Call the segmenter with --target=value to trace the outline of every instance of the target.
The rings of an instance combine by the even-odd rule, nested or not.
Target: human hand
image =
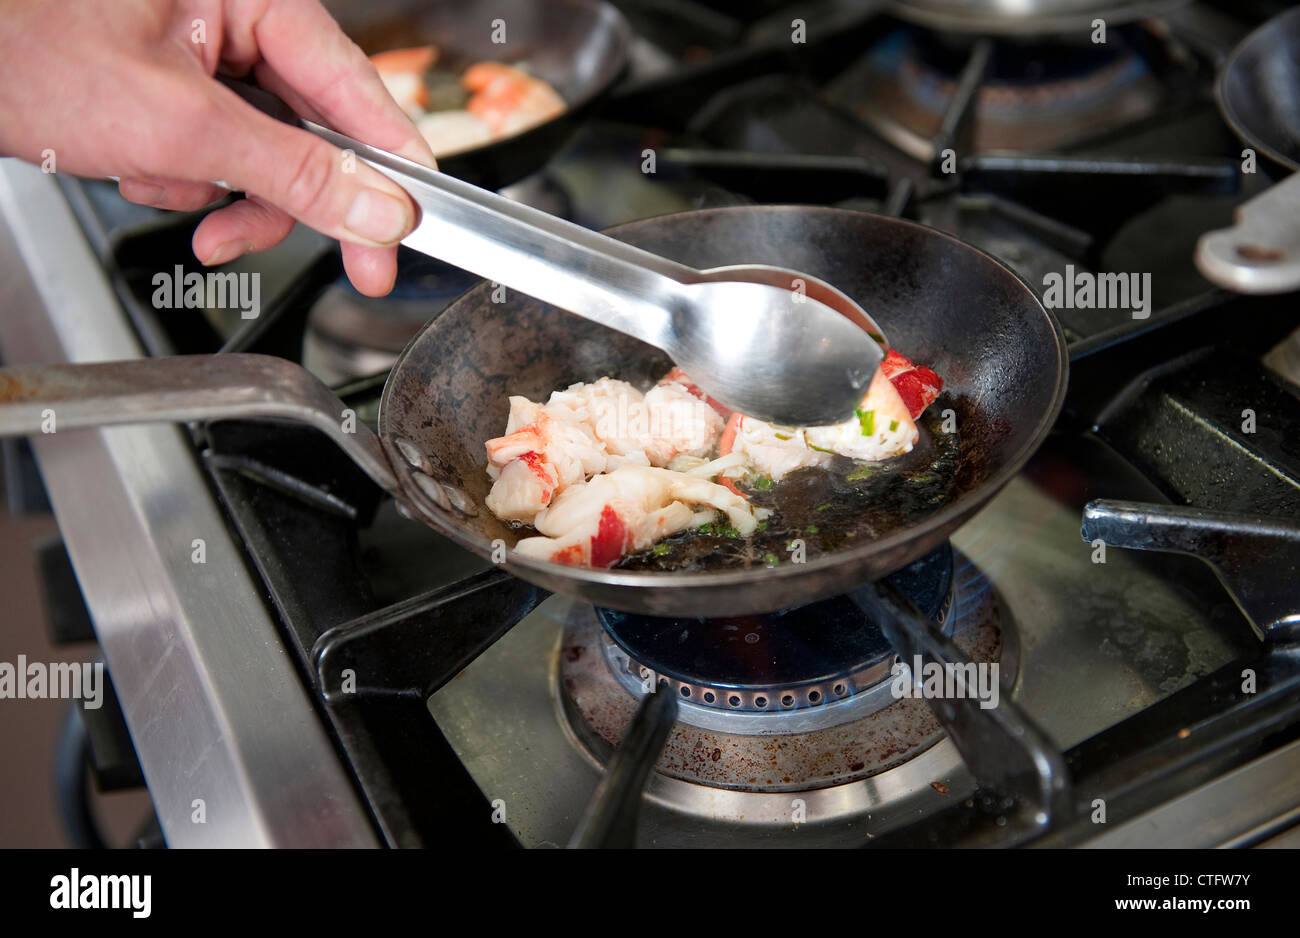
[[[198,260],[211,266],[275,245],[289,234],[295,219],[341,242],[344,268],[358,290],[374,297],[391,291],[396,272],[396,243],[413,228],[417,212],[405,192],[386,177],[312,135],[260,113],[211,77],[218,70],[239,77],[250,75],[303,116],[373,145],[433,167],[433,152],[385,89],[367,58],[315,0],[63,0],[0,0],[0,153],[39,163],[44,150],[54,150],[57,170],[87,176],[118,176],[121,195],[132,202],[174,210],[196,210],[225,195],[215,180],[245,192],[248,197],[206,215],[194,234],[192,246]]]

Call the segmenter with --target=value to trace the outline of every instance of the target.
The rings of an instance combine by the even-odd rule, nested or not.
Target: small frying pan
[[[900,513],[877,538],[774,568],[735,565],[670,573],[565,566],[506,553],[505,566],[523,579],[603,606],[655,615],[732,616],[798,606],[883,577],[933,549],[998,491],[1037,449],[1054,422],[1066,390],[1067,352],[1061,329],[1028,285],[1000,262],[949,235],[910,222],[843,209],[769,206],[714,209],[648,219],[611,230],[612,236],[682,263],[714,268],[738,263],[789,264],[834,284],[868,309],[899,348],[945,377],[945,391],[933,407],[952,409],[958,425],[955,470],[940,503]],[[0,368],[0,436],[38,433],[52,416],[57,433],[78,426],[165,420],[271,417],[304,421],[331,435],[404,509],[474,552],[491,557],[495,541],[512,547],[522,533],[499,521],[483,505],[489,487],[483,442],[503,432],[511,393],[542,400],[554,389],[608,375],[648,387],[670,367],[660,352],[636,340],[520,295],[498,304],[486,284],[468,292],[422,330],[396,362],[382,394],[378,435],[347,417],[341,402],[315,378],[290,361],[255,355],[194,356],[82,365]]]
[[[1203,275],[1225,289],[1243,293],[1283,293],[1300,288],[1300,172],[1300,113],[1300,7],[1275,17],[1250,34],[1234,50],[1222,70],[1217,88],[1220,108],[1226,122],[1245,143],[1292,175],[1239,207],[1235,226],[1206,234],[1198,242],[1196,262]]]
[[[613,85],[626,67],[631,31],[618,9],[600,0],[496,0],[487,5],[478,0],[438,0],[434,2],[404,2],[326,4],[347,34],[369,55],[394,48],[435,44],[440,50],[439,66],[456,72],[477,61],[490,60],[513,64],[526,63],[531,73],[554,87],[568,105],[564,113],[514,136],[440,158],[439,167],[445,173],[487,189],[500,189],[539,169],[567,141],[585,115]]]

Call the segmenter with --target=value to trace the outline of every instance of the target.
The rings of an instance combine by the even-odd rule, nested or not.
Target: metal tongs
[[[884,355],[884,334],[859,305],[839,290],[810,275],[766,265],[732,266],[701,271],[669,260],[433,170],[301,118],[275,96],[251,85],[223,78],[225,84],[262,112],[299,127],[354,155],[405,188],[421,214],[414,230],[401,242],[408,247],[555,306],[633,336],[665,352],[706,393],[733,410],[765,420],[790,425],[827,425],[851,418]]]

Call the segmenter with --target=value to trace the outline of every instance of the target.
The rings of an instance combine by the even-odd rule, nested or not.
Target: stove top
[[[1257,20],[1198,4],[1114,27],[1104,47],[1078,32],[1039,36],[934,31],[901,9],[898,17],[830,2],[805,43],[790,43],[790,7],[765,3],[761,19],[692,2],[667,7],[631,0],[621,4],[639,35],[629,78],[544,170],[506,193],[593,228],[688,208],[786,201],[905,216],[952,233],[1000,258],[1042,293],[1054,276],[1149,274],[1144,308],[1066,304],[1055,310],[1071,342],[1071,392],[1053,435],[1024,471],[946,545],[876,589],[846,583],[843,597],[767,616],[705,621],[646,619],[547,595],[408,520],[326,439],[312,431],[236,420],[174,430],[90,432],[85,456],[125,499],[158,481],[127,466],[131,447],[164,448],[186,495],[142,523],[76,497],[84,478],[49,446],[36,448],[169,843],[213,843],[186,823],[186,789],[170,778],[178,749],[195,757],[192,774],[220,776],[203,738],[260,768],[230,783],[250,821],[225,833],[234,842],[643,846],[1255,842],[1290,823],[1300,796],[1287,787],[1176,829],[1151,820],[1254,766],[1300,763],[1300,661],[1295,655],[1300,559],[1300,391],[1293,297],[1243,298],[1212,290],[1191,264],[1193,242],[1268,181],[1241,173],[1240,146],[1216,114],[1213,70],[1228,46]],[[122,203],[110,183],[41,177],[5,166],[0,193],[13,243],[50,318],[49,334],[3,332],[6,349],[79,358],[252,350],[301,361],[335,387],[361,420],[374,421],[386,370],[413,332],[474,281],[460,272],[404,251],[397,291],[382,301],[361,298],[343,280],[336,247],[308,230],[228,269],[262,274],[263,313],[251,321],[225,310],[156,311],[150,303],[152,273],[193,264],[188,241],[199,216],[168,216]],[[178,612],[158,642],[204,633],[187,670],[167,675],[190,723],[167,734],[152,724],[147,657],[130,652],[138,596],[119,584],[154,576]],[[105,547],[129,521],[145,558],[200,535],[225,552],[196,585],[170,560],[128,576],[104,564]],[[79,229],[88,247],[76,288],[114,319],[75,344],[75,318],[57,313],[60,272],[52,247]],[[932,664],[991,668],[985,707],[898,696]],[[265,708],[284,714],[284,754],[267,757]],[[254,677],[199,680],[218,658]],[[234,614],[224,631],[208,626],[223,595]],[[315,766],[318,792],[294,791],[304,765]],[[1098,798],[1110,820],[1093,823]]]

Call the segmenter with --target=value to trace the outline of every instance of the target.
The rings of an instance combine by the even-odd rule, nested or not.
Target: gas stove
[[[887,845],[1250,845],[1281,837],[1300,817],[1300,453],[1300,353],[1294,295],[1246,298],[1212,289],[1191,262],[1197,235],[1222,225],[1268,179],[1241,173],[1241,145],[1217,116],[1213,74],[1232,43],[1270,10],[1175,4],[1043,4],[1060,17],[1027,35],[998,4],[954,14],[954,4],[670,4],[621,2],[636,34],[629,75],[558,156],[505,194],[594,228],[692,207],[808,202],[905,217],[951,233],[997,257],[1041,292],[1057,277],[1149,274],[1144,305],[1057,304],[1072,356],[1069,395],[1054,432],[1023,472],[943,546],[874,587],[846,582],[843,596],[770,615],[697,620],[643,618],[544,593],[409,520],[326,439],[313,431],[248,421],[86,431],[32,443],[158,820],[167,845],[836,846]],[[374,421],[386,371],[415,331],[475,281],[460,271],[405,252],[395,294],[370,301],[346,285],[336,246],[307,230],[228,269],[261,274],[263,310],[251,321],[230,310],[156,310],[150,301],[154,273],[193,264],[188,242],[200,215],[169,216],[123,203],[110,183],[55,177],[9,161],[0,165],[0,255],[8,314],[0,324],[6,361],[89,360],[250,350],[300,361],[331,384],[361,420]],[[898,694],[932,663],[997,665],[978,706]],[[1093,14],[1110,18],[1106,43],[1091,40]],[[205,799],[208,823],[192,823],[193,799]]]

